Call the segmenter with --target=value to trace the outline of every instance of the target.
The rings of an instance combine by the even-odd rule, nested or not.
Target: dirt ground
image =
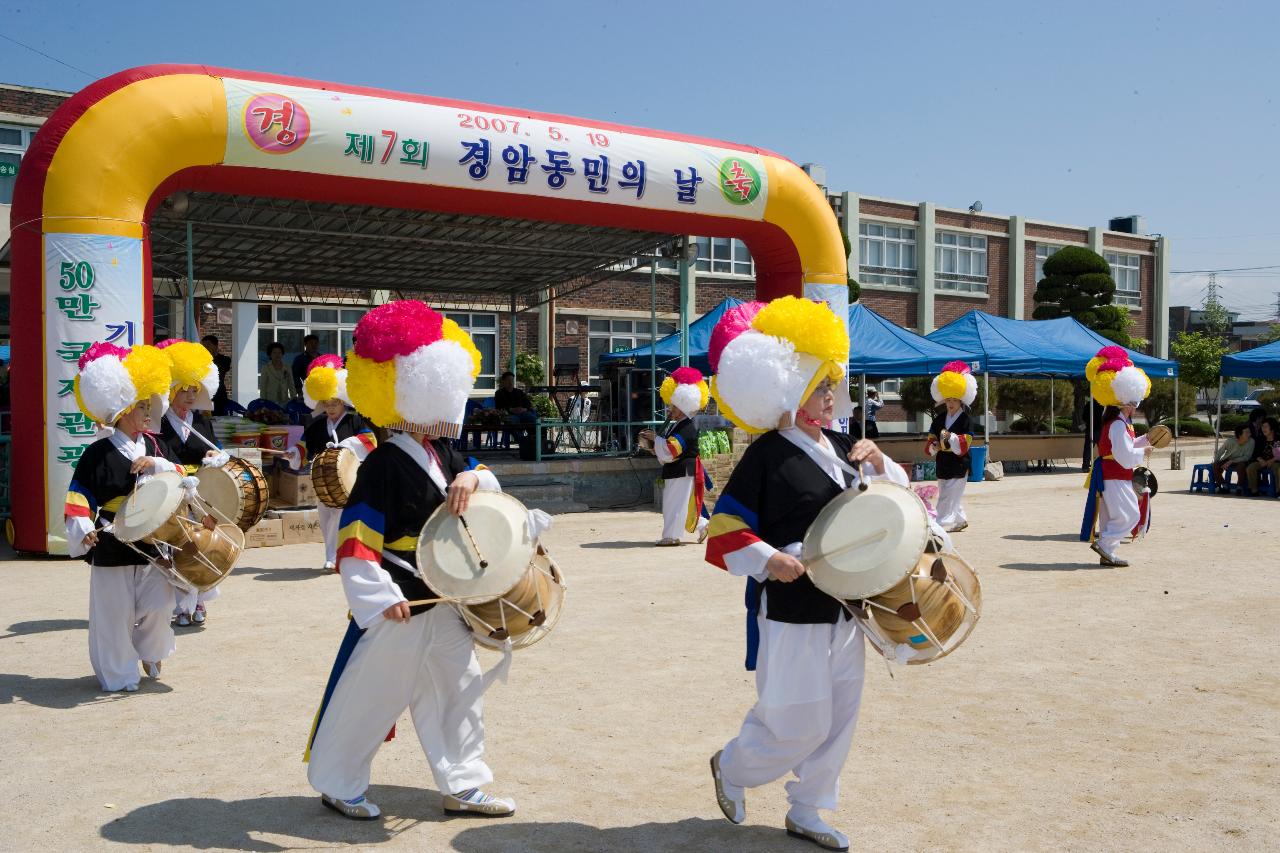
[[[747,824],[735,827],[720,817],[710,783],[707,758],[734,734],[754,695],[743,667],[742,584],[702,562],[700,547],[654,550],[661,520],[649,511],[559,516],[547,540],[570,584],[565,617],[550,639],[518,655],[508,684],[494,686],[487,701],[488,755],[499,781],[490,790],[517,798],[519,814],[505,821],[446,820],[407,715],[375,763],[371,798],[383,808],[383,821],[357,824],[324,810],[307,783],[300,754],[345,623],[345,606],[338,578],[319,572],[320,545],[252,550],[226,585],[206,629],[183,631],[162,679],[133,695],[100,693],[89,667],[86,642],[88,574],[82,563],[39,559],[0,563],[0,757],[8,803],[0,817],[0,849],[73,850],[115,847],[274,850],[341,847],[443,851],[757,851],[817,849],[785,837],[781,782],[749,792]],[[1187,494],[1188,471],[1169,472],[1163,461],[1152,535],[1124,550],[1133,567],[1104,570],[1076,538],[1083,496],[1079,472],[1014,476],[968,487],[969,530],[956,536],[959,549],[981,572],[986,610],[967,645],[936,665],[888,672],[870,656],[862,715],[832,823],[867,850],[1259,850],[1280,848],[1280,677],[1280,563],[1275,546],[1280,502]]]

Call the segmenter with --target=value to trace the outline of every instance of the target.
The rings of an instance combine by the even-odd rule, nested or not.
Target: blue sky
[[[1274,44],[1280,12],[1276,3],[895,3],[739,2],[521,3],[341,2],[42,2],[0,2],[0,33],[89,73],[90,77],[0,39],[0,81],[73,90],[121,68],[157,62],[190,62],[283,73],[584,116],[746,142],[827,166],[831,188],[960,207],[981,199],[986,210],[1066,223],[1105,225],[1109,216],[1142,213],[1149,228],[1173,240],[1174,270],[1278,265],[1275,270],[1219,275],[1226,303],[1252,317],[1274,314],[1280,283],[1280,180],[1277,176],[1280,64]],[[1175,276],[1174,303],[1199,302],[1206,276]]]

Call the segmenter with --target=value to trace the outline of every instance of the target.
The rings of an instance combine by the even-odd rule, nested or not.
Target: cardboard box
[[[270,483],[270,491],[273,505],[296,507],[317,506],[317,500],[309,472],[294,472],[278,468],[272,472]]]
[[[261,471],[263,467],[263,457],[261,451],[255,448],[237,447],[229,447],[224,450],[231,456],[240,458],[256,467]],[[268,457],[269,460],[275,457]]]
[[[286,510],[278,512],[283,530],[283,540],[286,545],[303,543],[324,542],[317,511],[313,509],[307,510]]]
[[[280,518],[263,518],[258,524],[245,532],[246,548],[279,546],[284,544],[283,524]]]

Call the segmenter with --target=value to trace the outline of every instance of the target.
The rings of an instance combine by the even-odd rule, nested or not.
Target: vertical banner
[[[847,329],[849,312],[848,285],[834,285],[805,282],[803,286],[803,296],[812,301],[826,303],[835,315],[843,321]],[[842,390],[836,390],[836,420],[832,428],[847,434],[849,430],[849,420],[852,415],[853,404],[849,396],[847,381]],[[848,364],[848,353],[844,361]]]
[[[125,348],[143,340],[143,247],[140,239],[101,235],[46,233],[43,238],[44,250],[45,434],[46,454],[45,467],[47,543],[49,554],[67,554],[63,511],[66,491],[76,464],[97,431],[96,425],[78,409],[74,388],[79,359],[95,341],[107,341]]]

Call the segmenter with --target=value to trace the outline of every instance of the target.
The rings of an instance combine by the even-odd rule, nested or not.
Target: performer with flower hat
[[[334,355],[321,355],[310,363],[303,386],[304,402],[313,409],[315,417],[305,429],[300,443],[289,451],[289,462],[295,468],[300,469],[321,452],[333,446],[350,449],[360,461],[364,460],[377,443],[373,432],[358,413],[349,409],[351,402],[347,388],[348,371],[344,368],[342,359]],[[339,527],[342,510],[321,504],[317,508],[325,549],[324,571],[334,571],[336,567]]]
[[[721,492],[711,519],[706,560],[748,580],[748,669],[755,669],[758,698],[736,737],[710,759],[719,807],[732,823],[745,820],[745,791],[794,772],[796,779],[786,784],[790,806],[785,822],[787,833],[830,850],[848,850],[848,838],[825,823],[818,811],[836,808],[839,776],[853,738],[863,684],[864,648],[862,631],[840,602],[817,589],[799,559],[803,536],[825,505],[858,480],[885,480],[908,486],[908,475],[874,444],[828,429],[834,419],[852,414],[845,371],[849,347],[847,327],[826,305],[788,296],[766,304],[748,303],[729,310],[713,330],[709,353],[715,374],[710,387],[722,413],[743,429],[757,435]],[[840,464],[846,459],[859,473],[854,477]]]
[[[969,448],[972,442],[973,432],[968,410],[976,398],[977,384],[968,365],[961,361],[953,361],[944,366],[943,371],[931,382],[931,394],[935,402],[945,407],[935,415],[930,428],[926,446],[927,455],[936,459],[938,488],[937,522],[948,532],[959,532],[969,525],[961,502],[970,470]]]
[[[74,390],[81,411],[99,425],[114,429],[88,446],[77,463],[64,504],[69,556],[84,557],[91,567],[90,585],[89,648],[91,665],[103,690],[135,692],[140,682],[139,663],[148,677],[159,678],[161,662],[174,652],[174,635],[170,622],[175,600],[174,587],[137,552],[100,527],[112,523],[116,511],[137,485],[161,471],[184,472],[165,447],[149,434],[154,420],[164,413],[171,383],[169,358],[154,346],[138,345],[128,349],[98,341],[81,357]],[[159,557],[153,546],[139,544],[140,550],[153,557]]]
[[[373,422],[392,431],[391,439],[370,452],[361,467],[341,521],[338,552],[339,570],[352,617],[317,716],[308,750],[309,779],[325,806],[353,819],[375,819],[381,812],[366,796],[374,755],[401,713],[408,708],[448,814],[503,816],[515,813],[514,803],[481,790],[494,778],[484,759],[483,693],[487,682],[475,655],[472,634],[453,607],[407,603],[433,597],[416,565],[416,541],[429,515],[444,503],[454,515],[464,513],[475,490],[500,488],[494,474],[462,457],[450,442],[461,433],[466,401],[481,367],[481,356],[468,335],[455,323],[418,301],[399,301],[374,308],[357,324],[355,345],[347,360],[348,386],[353,404]]]
[[[1080,535],[1081,541],[1088,541],[1104,566],[1125,567],[1130,564],[1117,556],[1118,544],[1130,536],[1141,520],[1141,509],[1133,485],[1134,469],[1143,463],[1153,450],[1145,436],[1137,438],[1131,422],[1137,407],[1150,391],[1151,383],[1144,371],[1134,365],[1124,348],[1113,345],[1101,349],[1086,365],[1086,377],[1089,381],[1093,398],[1104,407],[1095,460],[1087,483],[1088,495]]]
[[[660,387],[661,398],[668,408],[669,425],[659,437],[650,429],[641,432],[652,440],[655,454],[662,464],[663,492],[662,502],[664,525],[659,546],[676,546],[681,544],[685,533],[697,533],[699,544],[705,540],[708,520],[705,516],[703,502],[707,480],[698,451],[699,432],[691,418],[705,407],[709,398],[709,390],[700,371],[691,367],[680,367],[665,379]]]
[[[219,467],[226,464],[230,457],[222,451],[214,436],[212,422],[206,413],[213,410],[212,398],[219,386],[219,373],[212,356],[203,345],[176,339],[168,339],[155,345],[170,359],[171,385],[169,405],[160,423],[160,440],[166,447],[171,458],[180,463],[188,475],[193,474],[201,467]],[[205,592],[179,591],[173,617],[179,627],[205,623],[207,606],[220,595],[219,586]]]

